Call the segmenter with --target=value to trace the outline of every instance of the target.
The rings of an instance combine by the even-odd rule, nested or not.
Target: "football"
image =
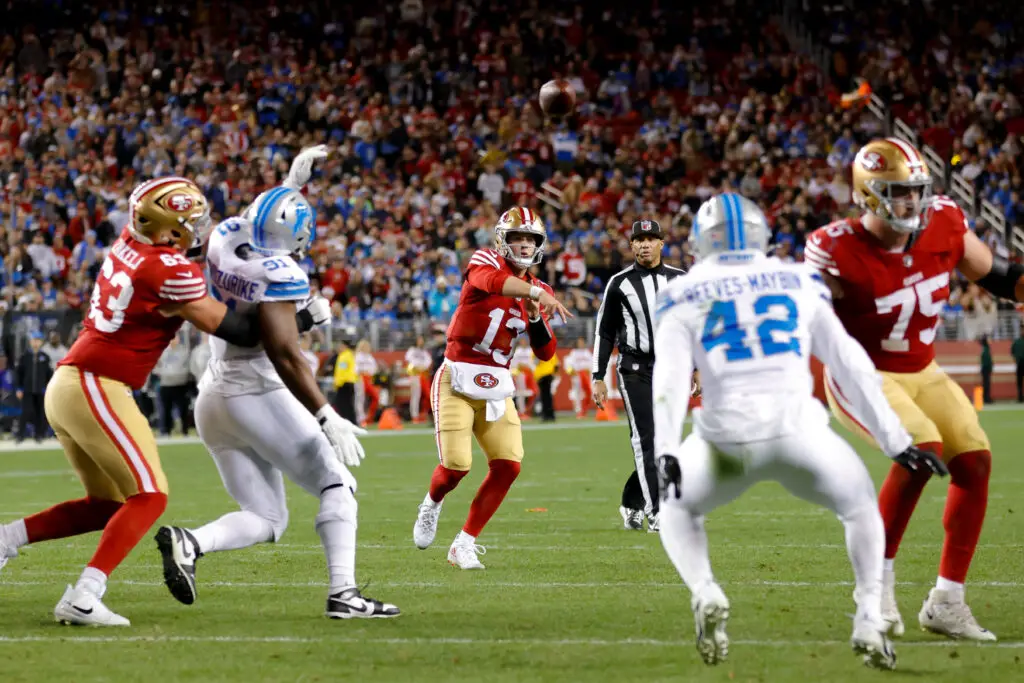
[[[539,104],[545,115],[554,118],[562,118],[572,113],[576,103],[576,95],[574,90],[567,80],[558,79],[547,82],[541,87],[539,95]]]

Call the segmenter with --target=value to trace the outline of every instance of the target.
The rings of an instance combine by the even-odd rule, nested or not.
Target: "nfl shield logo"
[[[641,229],[646,232],[650,231],[652,228],[651,222],[648,220],[643,220],[641,223]]]

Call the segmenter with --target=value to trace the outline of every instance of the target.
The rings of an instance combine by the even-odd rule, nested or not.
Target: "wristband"
[[[529,298],[534,301],[538,301],[541,296],[543,289],[538,286],[534,285],[530,287]]]
[[[318,410],[314,417],[315,417],[320,425],[323,425],[326,420],[331,412],[336,412],[330,404],[326,403]]]

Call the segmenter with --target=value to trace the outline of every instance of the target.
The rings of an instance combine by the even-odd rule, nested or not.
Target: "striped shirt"
[[[592,378],[596,381],[603,381],[613,347],[617,344],[621,356],[644,362],[653,362],[654,322],[653,318],[657,293],[671,280],[686,271],[662,264],[650,269],[634,264],[611,277],[605,290],[597,318],[593,355]]]

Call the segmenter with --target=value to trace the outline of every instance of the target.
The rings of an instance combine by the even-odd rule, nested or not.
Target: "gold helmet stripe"
[[[187,179],[175,176],[170,177],[151,180],[137,187],[130,197],[131,200],[139,201],[151,192],[167,184],[181,182],[188,182]]]

